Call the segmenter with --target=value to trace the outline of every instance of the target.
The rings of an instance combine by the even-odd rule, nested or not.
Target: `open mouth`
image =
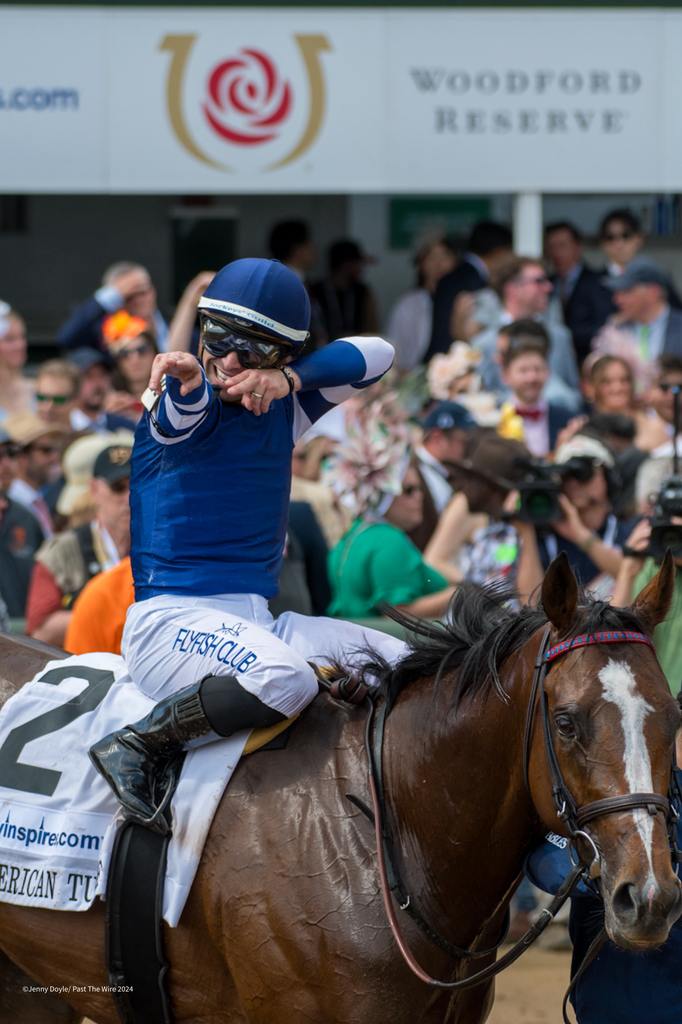
[[[213,367],[217,381],[221,384],[229,384],[232,379],[242,371],[234,371],[228,372],[224,371],[214,362]]]

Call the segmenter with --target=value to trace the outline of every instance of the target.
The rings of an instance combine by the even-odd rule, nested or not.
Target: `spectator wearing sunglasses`
[[[679,394],[682,389],[682,357],[665,355],[658,361],[656,377],[649,393],[650,404],[667,437],[664,441],[650,451],[650,457],[655,458],[672,457],[675,431],[675,393]],[[682,456],[682,440],[679,436],[676,440],[678,456]]]
[[[35,394],[36,413],[46,424],[55,425],[67,432],[71,430],[71,412],[80,386],[80,374],[76,366],[64,360],[54,359],[41,364],[38,369]]]
[[[9,418],[5,423],[5,428],[15,446],[15,476],[8,490],[9,497],[23,505],[37,518],[45,537],[51,537],[54,531],[54,522],[44,492],[47,485],[56,480],[60,474],[60,459],[68,431],[56,424],[46,423],[34,413],[22,413]]]
[[[0,422],[11,416],[19,413],[34,410],[34,392],[33,383],[24,374],[27,357],[27,345],[26,328],[23,318],[6,303],[0,300]]]
[[[91,748],[90,756],[129,814],[165,831],[158,812],[157,780],[182,748],[199,739],[209,740],[258,726],[272,725],[300,712],[318,692],[317,679],[307,659],[335,657],[373,642],[386,658],[397,659],[404,651],[403,643],[353,625],[287,612],[273,619],[266,602],[275,595],[287,528],[293,446],[298,438],[328,410],[382,377],[392,364],[393,348],[380,338],[345,338],[302,356],[310,325],[310,302],[299,276],[274,260],[240,259],[219,270],[199,301],[200,337],[198,358],[187,352],[157,354],[144,400],[146,411],[136,430],[131,484],[132,564],[136,600],[128,612],[121,648],[131,677],[142,692],[158,702],[145,718],[104,738]]]
[[[580,407],[579,376],[570,330],[560,323],[544,319],[552,291],[552,284],[541,261],[530,258],[513,256],[501,263],[496,270],[493,284],[500,301],[500,307],[495,324],[478,333],[472,340],[471,345],[481,353],[480,373],[482,378],[484,390],[493,392],[501,397],[505,392],[496,355],[498,333],[506,326],[520,319],[530,319],[541,322],[546,329],[550,340],[548,359],[550,370],[566,387],[566,405],[574,409]]]
[[[148,384],[154,358],[158,351],[153,337],[148,330],[145,321],[122,310],[106,319],[103,325],[103,335],[109,352],[114,362],[114,369],[112,381],[113,391],[106,399],[107,412],[119,414],[135,422],[139,420],[143,410],[141,397]]]
[[[611,287],[615,278],[620,277],[635,259],[640,258],[640,254],[645,242],[645,237],[640,220],[629,208],[619,208],[608,212],[602,220],[599,229],[600,246],[607,260],[605,284]],[[670,278],[666,276],[666,288],[668,301],[673,308],[678,309],[682,308],[682,302]]]
[[[26,610],[27,632],[36,639],[58,646],[63,646],[66,630],[71,616],[73,602],[89,579],[103,570],[114,566],[130,552],[130,522],[129,499],[131,446],[117,443],[102,450],[95,460],[89,487],[94,514],[90,522],[63,532],[45,543],[38,552],[31,580]]]

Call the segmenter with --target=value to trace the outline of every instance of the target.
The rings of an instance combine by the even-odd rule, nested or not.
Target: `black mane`
[[[519,610],[509,606],[514,594],[507,588],[498,584],[481,585],[462,583],[451,600],[446,622],[430,622],[393,610],[389,615],[409,631],[410,652],[397,665],[390,667],[379,658],[366,668],[380,679],[390,706],[404,689],[417,679],[432,676],[438,681],[444,674],[454,672],[451,691],[456,706],[466,694],[483,694],[491,690],[506,702],[507,698],[499,673],[504,662],[523,647],[532,635],[548,621],[543,609],[525,606]],[[620,629],[647,632],[642,622],[632,610],[617,608],[581,592],[578,619],[570,636],[602,630]]]

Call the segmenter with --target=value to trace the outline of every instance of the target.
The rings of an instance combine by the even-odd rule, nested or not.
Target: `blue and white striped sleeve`
[[[169,445],[187,440],[205,419],[211,401],[212,391],[202,370],[203,383],[186,395],[180,396],[181,382],[168,374],[164,380],[164,390],[159,400],[149,415],[149,427],[151,436],[160,444]]]
[[[295,395],[294,410],[294,438],[298,438],[317,420],[332,408],[349,398],[359,389],[364,389],[382,378],[392,365],[394,357],[394,349],[390,343],[379,337],[354,337],[332,342],[326,346],[292,363],[291,367],[298,375],[302,383],[302,389]]]

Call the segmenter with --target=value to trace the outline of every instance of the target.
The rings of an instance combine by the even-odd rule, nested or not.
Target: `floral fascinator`
[[[325,472],[324,482],[331,487],[343,506],[355,517],[362,515],[383,516],[395,497],[402,492],[403,479],[409,463],[412,442],[416,434],[399,405],[395,393],[390,392],[354,409],[347,425],[347,437],[337,449]]]

